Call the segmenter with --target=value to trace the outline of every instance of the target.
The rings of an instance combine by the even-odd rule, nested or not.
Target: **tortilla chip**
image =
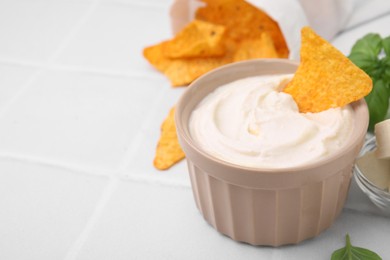
[[[310,27],[303,27],[301,34],[302,38],[300,51],[301,59],[300,64],[294,76],[291,81],[284,90],[284,92],[291,94],[298,105],[300,112],[319,112],[331,108],[344,106],[352,102],[360,99],[369,94],[372,88],[372,80],[366,73],[356,66],[345,56],[328,42],[319,36]]]
[[[198,9],[195,14],[195,18],[201,20],[225,26],[227,36],[239,42],[241,39],[260,38],[262,33],[266,32],[270,35],[273,41],[280,58],[287,58],[289,54],[289,51],[283,35],[278,24],[263,11],[243,0],[203,0],[207,5]]]
[[[185,154],[182,150],[178,141],[174,119],[174,114],[175,108],[172,108],[169,113],[168,117],[164,121],[161,127],[161,134],[160,139],[157,146],[156,151],[154,162],[155,167],[160,170],[165,170],[169,168],[176,163],[185,158]]]
[[[239,61],[260,58],[278,58],[278,54],[275,49],[272,39],[267,33],[263,33],[259,39],[246,39],[242,40],[237,49],[234,55],[233,61]]]
[[[164,56],[171,58],[176,58],[209,57],[222,56],[225,52],[225,47],[222,41],[225,31],[225,27],[207,22],[198,20],[194,20],[190,23],[171,40],[164,44]]]
[[[206,73],[214,69],[231,62],[231,57],[227,57],[217,58],[202,58],[182,59],[172,60],[171,64],[167,68],[164,73],[169,79],[173,87],[184,86],[189,84],[196,79]]]
[[[232,56],[231,52],[220,57],[191,58],[180,58],[176,59],[168,58],[163,55],[163,51],[165,42],[152,46],[148,47],[144,49],[144,56],[155,68],[163,73],[167,76],[171,83],[172,87],[185,86],[189,84],[196,79],[205,73],[220,66],[224,65],[228,63],[232,62]]]
[[[162,42],[162,43],[155,45],[147,47],[143,50],[143,56],[148,60],[150,64],[158,70],[162,72],[168,67],[170,63],[170,59],[169,59],[165,57],[163,52],[164,46],[167,42]]]
[[[144,56],[156,69],[164,73],[169,79],[172,86],[186,86],[202,75],[214,69],[231,62],[257,58],[279,58],[288,56],[288,49],[283,36],[279,28],[278,24],[262,11],[242,0],[203,0],[207,5],[198,9],[196,13],[197,18],[190,23],[172,39],[144,49]]]

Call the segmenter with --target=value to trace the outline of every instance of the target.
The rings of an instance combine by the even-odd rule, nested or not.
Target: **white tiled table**
[[[390,249],[387,244],[390,238],[390,219],[382,215],[353,184],[346,208],[333,226],[318,237],[297,245],[278,248],[256,247],[234,241],[218,233],[204,221],[195,206],[184,160],[168,171],[160,172],[153,168],[152,162],[161,122],[185,88],[172,89],[167,79],[153,69],[142,57],[142,48],[170,37],[168,13],[170,0],[55,0],[1,0],[0,8],[0,259],[96,259],[329,259],[331,252],[344,245],[344,235],[349,232],[354,244],[372,249],[386,259],[390,259]],[[347,54],[354,41],[369,32],[378,32],[384,35],[390,35],[390,15],[383,15],[383,9],[373,6],[377,13],[367,18],[383,16],[365,24],[359,24],[359,17],[353,17],[349,30],[337,37],[333,43]],[[360,17],[368,14],[362,10],[356,10]]]

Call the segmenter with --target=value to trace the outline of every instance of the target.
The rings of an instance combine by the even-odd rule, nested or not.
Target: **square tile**
[[[110,173],[118,168],[124,160],[124,156],[140,130],[142,124],[154,103],[163,89],[160,82],[155,80],[139,78],[119,78],[89,74],[52,71],[48,71],[40,76],[9,108],[7,112],[0,120],[0,154],[13,154],[32,157],[70,165],[99,173]]]
[[[81,260],[126,259],[256,259],[271,259],[269,253],[241,243],[237,243],[215,231],[203,218],[196,209],[191,190],[187,188],[175,188],[159,185],[125,182],[117,187],[117,189],[111,198],[94,230],[90,234],[84,245],[76,258]],[[245,256],[252,256],[252,258],[245,258]]]
[[[163,183],[168,183],[187,186],[190,187],[190,183],[186,161],[183,160],[169,169],[164,171],[157,170],[153,165],[156,148],[160,135],[161,124],[167,116],[171,108],[175,105],[182,94],[185,90],[185,88],[178,88],[174,89],[170,88],[166,88],[162,97],[150,120],[147,121],[141,132],[142,134],[141,141],[138,145],[139,149],[136,148],[134,155],[129,158],[128,166],[126,168],[122,173],[122,177],[131,179],[136,178],[146,179]]]
[[[89,4],[72,2],[56,1],[36,1],[14,0],[0,1],[0,34],[2,38],[0,42],[0,58],[22,60],[45,61],[53,54],[62,42],[84,14],[89,6]]]
[[[121,5],[101,4],[86,23],[60,56],[56,62],[65,65],[73,65],[90,68],[111,70],[132,73],[136,71],[157,73],[142,56],[143,48],[157,43],[170,37],[170,31],[168,15],[168,8],[155,8],[133,5]]]
[[[0,159],[0,206],[1,210],[0,219],[0,259],[63,259],[72,245],[84,228],[95,209],[107,184],[107,179],[102,177],[82,175],[54,167],[48,167],[32,163]]]
[[[311,259],[326,260],[330,259],[332,253],[336,250],[345,246],[345,237],[347,233],[350,235],[352,245],[369,249],[383,257],[383,259],[390,255],[390,248],[383,243],[379,243],[375,238],[384,237],[388,237],[388,232],[390,232],[390,222],[387,218],[364,214],[357,213],[356,211],[344,210],[340,216],[336,220],[333,225],[318,236],[312,239],[307,240],[297,245],[291,245],[280,248],[277,259]]]
[[[383,257],[390,255],[390,251],[386,243],[378,243],[375,237],[386,237],[390,231],[390,226],[387,218],[361,214],[346,210],[336,221],[332,227],[315,238],[303,242],[297,245],[285,246],[279,248],[265,247],[259,247],[237,242],[219,233],[207,223],[199,213],[195,206],[190,189],[169,187],[156,184],[130,183],[125,182],[120,184],[107,204],[99,220],[87,239],[76,258],[81,260],[126,259],[290,259],[294,260],[303,259],[311,259],[328,260],[333,251],[345,245],[345,234],[350,233],[353,245],[369,248]]]
[[[12,99],[20,90],[24,85],[32,76],[37,70],[37,69],[9,64],[4,64],[0,63],[0,104],[0,109]]]

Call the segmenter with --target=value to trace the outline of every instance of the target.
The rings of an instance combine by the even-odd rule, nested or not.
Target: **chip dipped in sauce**
[[[291,95],[281,91],[285,85],[294,75],[274,75],[243,78],[221,86],[206,96],[198,105],[191,115],[189,128],[192,137],[197,144],[210,154],[225,161],[238,165],[256,168],[285,168],[299,166],[319,160],[331,155],[343,148],[345,144],[349,142],[349,137],[354,124],[354,113],[350,106],[345,106],[341,108],[332,108],[319,113],[300,113],[297,105]]]
[[[299,67],[291,81],[283,91],[291,95],[298,104],[300,112],[320,112],[330,108],[341,107],[358,100],[364,97],[370,93],[373,85],[372,80],[366,73],[354,64],[338,50],[328,42],[319,36],[309,27],[303,27],[301,34],[301,45],[300,54],[301,58]]]

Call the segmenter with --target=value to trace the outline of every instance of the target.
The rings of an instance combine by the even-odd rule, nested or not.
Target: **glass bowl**
[[[390,214],[390,192],[388,192],[379,188],[369,180],[365,176],[359,168],[357,164],[355,164],[354,169],[354,177],[359,187],[368,197],[371,201],[383,211],[388,214]],[[359,155],[359,156],[363,156],[366,152],[373,151],[376,147],[376,140],[375,136],[368,138],[364,144]]]

